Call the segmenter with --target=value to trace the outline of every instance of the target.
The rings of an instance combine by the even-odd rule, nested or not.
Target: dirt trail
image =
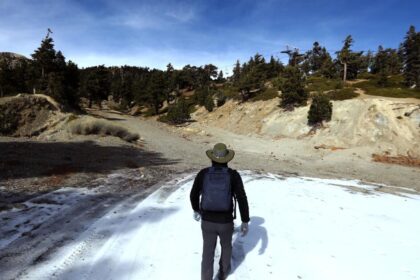
[[[144,142],[146,148],[161,153],[164,158],[177,161],[176,167],[182,170],[197,170],[208,165],[209,161],[205,155],[205,150],[211,148],[216,142],[225,142],[237,152],[235,158],[230,165],[234,168],[244,170],[252,170],[290,175],[329,178],[340,178],[353,179],[399,187],[413,188],[420,192],[420,177],[418,168],[409,167],[372,162],[369,148],[351,148],[342,150],[314,149],[313,144],[301,139],[302,140],[287,138],[278,140],[257,135],[242,135],[229,131],[200,123],[200,129],[193,125],[182,127],[172,127],[152,119],[137,118],[108,112],[96,112],[96,114],[109,118],[118,118],[126,120],[118,122],[132,131],[140,134]]]

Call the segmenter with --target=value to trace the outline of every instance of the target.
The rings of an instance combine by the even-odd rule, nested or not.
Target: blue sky
[[[420,31],[420,1],[394,0],[371,1],[317,0],[310,1],[288,0],[270,1],[258,0],[250,1],[246,0],[168,1],[78,0],[0,0],[0,51],[10,51],[29,56],[38,47],[48,28],[52,29],[56,48],[64,53],[67,59],[71,59],[81,67],[101,64],[110,65],[132,65],[163,69],[170,61],[177,69],[187,64],[198,65],[213,63],[224,71],[230,71],[237,58],[244,61],[257,52],[267,57],[271,55],[277,56],[282,60],[287,59],[279,51],[284,49],[288,45],[304,50],[311,48],[313,42],[318,41],[329,50],[334,51],[341,48],[342,42],[346,35],[351,34],[355,40],[354,50],[376,50],[379,44],[385,47],[398,47],[410,25],[415,25]]]

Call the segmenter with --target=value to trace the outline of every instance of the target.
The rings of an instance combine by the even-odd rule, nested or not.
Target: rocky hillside
[[[231,100],[211,113],[202,108],[195,112],[193,117],[197,122],[194,127],[199,128],[203,124],[244,135],[252,135],[276,139],[299,139],[307,141],[315,146],[321,143],[327,147],[345,148],[362,147],[370,147],[373,153],[380,151],[392,154],[408,154],[413,156],[420,157],[420,100],[412,99],[380,98],[359,98],[355,99],[333,102],[333,113],[332,120],[324,125],[324,127],[316,130],[307,125],[307,114],[309,106],[297,108],[293,111],[284,111],[278,107],[279,99],[240,104]]]
[[[4,60],[6,61],[14,67],[16,64],[29,59],[22,55],[16,53],[8,52],[0,52],[0,61]]]
[[[38,95],[18,94],[20,95],[0,99],[0,135],[7,136],[24,137],[28,137],[37,135],[52,125],[53,122],[58,118],[63,116],[57,103],[49,97],[44,95]]]

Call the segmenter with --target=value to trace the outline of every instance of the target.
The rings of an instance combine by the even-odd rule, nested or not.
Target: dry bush
[[[420,167],[420,158],[417,158],[410,155],[402,155],[392,156],[385,154],[381,155],[377,154],[372,154],[372,157],[373,161],[378,162],[396,164],[408,166]]]
[[[109,135],[113,136],[118,137],[128,142],[133,142],[139,140],[139,134],[129,132],[126,128],[111,124],[104,121],[94,120],[95,121],[78,122],[74,124],[71,128],[71,132],[74,134],[87,135],[99,135],[104,136]]]

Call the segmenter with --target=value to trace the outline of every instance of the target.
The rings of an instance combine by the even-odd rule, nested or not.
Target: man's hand
[[[201,217],[200,213],[196,211],[194,211],[193,217],[196,221],[200,221]]]
[[[241,225],[241,236],[245,236],[248,232],[248,223],[243,222]]]

